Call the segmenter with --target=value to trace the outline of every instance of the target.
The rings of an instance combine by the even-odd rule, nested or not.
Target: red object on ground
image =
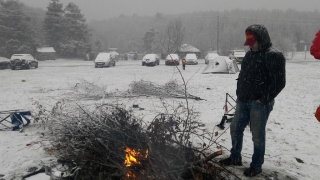
[[[316,111],[315,114],[316,119],[320,122],[320,106],[319,106]]]
[[[314,56],[314,58],[320,60],[320,29],[316,34],[314,39],[310,48],[310,54]]]
[[[224,105],[223,109],[224,109],[227,114],[228,112],[228,106],[226,105]]]

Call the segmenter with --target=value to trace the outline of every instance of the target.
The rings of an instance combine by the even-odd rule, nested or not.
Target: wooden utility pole
[[[304,48],[305,54],[305,59],[306,61],[306,56],[307,46],[305,44]]]
[[[217,18],[217,54],[219,54],[219,15]]]

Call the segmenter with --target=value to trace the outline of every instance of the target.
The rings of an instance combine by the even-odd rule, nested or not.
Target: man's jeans
[[[252,157],[252,161],[250,165],[253,168],[257,169],[261,169],[263,162],[264,164],[265,144],[266,133],[265,131],[267,122],[269,115],[273,108],[274,104],[274,100],[265,104],[260,103],[256,101],[240,102],[242,101],[237,100],[236,109],[234,117],[230,126],[230,130],[232,141],[232,146],[230,158],[234,161],[241,161],[241,153],[243,141],[243,133],[246,126],[250,123],[250,129],[252,133],[252,138],[254,145],[254,152]]]

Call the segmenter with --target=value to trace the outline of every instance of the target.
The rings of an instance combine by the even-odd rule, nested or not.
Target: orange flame
[[[125,177],[129,179],[137,179],[136,175],[131,171],[128,171]]]
[[[146,159],[148,155],[148,148],[146,151],[145,155],[142,154],[140,149],[136,151],[137,150],[131,149],[127,147],[125,151],[126,153],[126,158],[124,163],[126,167],[129,167],[135,164],[141,165],[141,161],[140,163],[139,159]]]

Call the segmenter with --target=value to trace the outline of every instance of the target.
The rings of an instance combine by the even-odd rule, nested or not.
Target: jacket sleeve
[[[262,98],[259,100],[263,103],[264,103],[268,102],[274,99],[282,90],[285,86],[286,82],[286,74],[285,67],[286,61],[282,53],[280,52],[272,52],[268,54],[267,53],[266,66],[268,72],[269,80],[269,87],[265,89],[265,93],[264,91]]]

